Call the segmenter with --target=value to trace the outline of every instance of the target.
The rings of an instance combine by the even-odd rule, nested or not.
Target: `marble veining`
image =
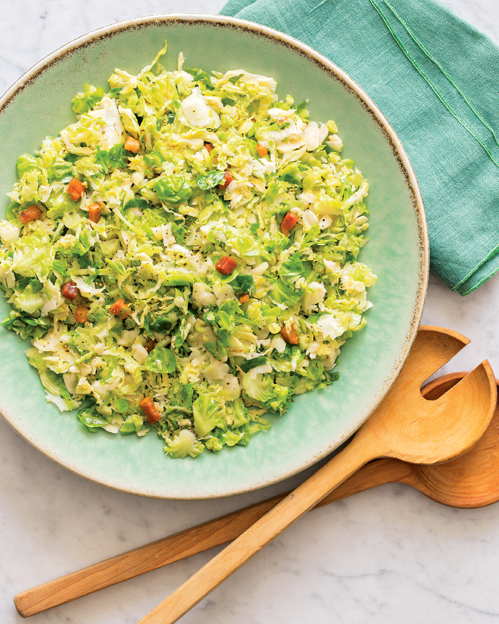
[[[387,485],[309,514],[274,541],[182,620],[186,624],[226,623],[267,624],[271,622],[359,624],[418,623],[491,624],[499,620],[499,593],[496,588],[499,551],[499,505],[477,510],[456,510],[439,505],[407,486]],[[312,469],[266,490],[223,500],[182,502],[151,500],[116,492],[76,476],[35,451],[0,418],[0,623],[15,624],[25,621],[16,613],[12,600],[16,592],[296,486],[312,473]],[[223,0],[191,0],[187,5],[171,0],[123,0],[119,3],[103,0],[64,2],[60,0],[24,0],[16,3],[3,0],[0,48],[0,92],[4,91],[31,66],[63,44],[96,28],[133,17],[183,11],[216,14],[224,4]],[[42,624],[133,624],[210,559],[215,550],[172,565],[35,617],[33,621]],[[473,340],[447,367],[445,371],[468,370],[487,357],[499,375],[499,275],[465,298],[448,291],[436,278],[431,276],[423,323],[452,327]],[[499,5],[496,0],[444,0],[449,7],[499,43]]]

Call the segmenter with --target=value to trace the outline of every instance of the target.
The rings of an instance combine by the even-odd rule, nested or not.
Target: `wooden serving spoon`
[[[419,391],[424,381],[459,351],[469,341],[455,332],[436,328],[421,328],[400,374],[383,401],[357,433],[349,445],[247,530],[147,615],[138,624],[173,624],[228,577],[290,525],[308,511],[367,462],[380,457],[391,457],[418,464],[444,462],[465,452],[475,444],[485,432],[492,418],[496,404],[497,388],[490,365],[484,362],[441,397],[433,401],[426,400]]]
[[[24,617],[34,615],[96,591],[209,549],[235,539],[291,493],[287,492],[149,544],[72,573],[18,594],[14,600],[19,613]],[[484,506],[499,500],[499,456],[496,452],[499,448],[499,408],[496,408],[494,418],[486,432],[474,447],[465,454],[444,464],[430,465],[409,464],[403,461],[387,458],[370,462],[318,503],[315,508],[319,507],[386,483],[401,482],[415,487],[434,500],[451,506],[472,508]],[[423,388],[423,396],[432,400],[437,399],[464,377],[467,373],[455,373],[437,379]],[[464,346],[467,341],[461,337]]]

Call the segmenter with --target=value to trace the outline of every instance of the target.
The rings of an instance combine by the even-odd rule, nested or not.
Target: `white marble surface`
[[[421,623],[490,624],[499,618],[497,575],[499,555],[499,504],[481,510],[458,510],[441,506],[406,486],[387,485],[307,515],[271,544],[182,620],[187,624],[225,623],[262,624],[277,622],[300,624],[335,622],[353,624]],[[264,498],[301,482],[309,472],[266,490],[222,501],[174,502],[144,499],[116,492],[84,480],[63,469],[33,449],[0,418],[0,623],[21,623],[11,599],[17,592],[68,572]],[[72,39],[91,30],[126,18],[186,10],[186,4],[165,0],[120,0],[24,0],[17,2],[2,0],[2,36],[0,40],[0,93],[43,56]],[[133,624],[211,558],[211,551],[34,617],[33,622],[77,624]],[[447,326],[466,334],[474,342],[449,366],[449,370],[469,369],[487,357],[499,373],[499,275],[465,299],[447,290],[436,278],[431,278],[423,322]],[[499,3],[495,0],[445,1],[454,11],[499,41]],[[188,12],[217,13],[224,4],[223,0],[190,0]]]

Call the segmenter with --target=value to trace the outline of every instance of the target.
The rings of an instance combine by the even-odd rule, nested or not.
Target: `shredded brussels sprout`
[[[143,436],[153,427],[165,442],[165,452],[174,458],[196,457],[206,448],[217,453],[223,446],[247,445],[253,433],[270,428],[265,413],[287,411],[293,396],[327,386],[339,376],[333,371],[342,343],[365,325],[366,290],[377,278],[356,258],[366,241],[368,185],[353,162],[341,158],[342,143],[335,124],[310,121],[305,102],[296,106],[291,96],[279,101],[274,79],[240,70],[223,73],[182,68],[182,54],[177,71],[167,71],[158,63],[166,48],[137,77],[117,69],[109,79],[110,91],[88,85],[72,100],[77,119],[55,138],[47,137],[36,155],[22,155],[17,161],[17,181],[9,195],[11,203],[0,226],[0,284],[13,310],[2,326],[30,340],[29,361],[38,371],[48,399],[64,411],[78,408],[78,418],[89,430]]]

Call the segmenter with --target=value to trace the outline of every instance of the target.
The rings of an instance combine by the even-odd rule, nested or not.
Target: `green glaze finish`
[[[135,20],[107,27],[79,39],[51,55],[26,74],[0,99],[0,141],[3,149],[0,170],[0,215],[3,219],[8,202],[5,195],[15,181],[15,162],[20,153],[36,151],[45,135],[53,135],[74,120],[69,101],[87,82],[103,87],[116,66],[135,74],[149,63],[167,39],[169,47],[164,66],[174,69],[180,50],[186,55],[186,66],[221,71],[240,68],[275,77],[281,97],[289,93],[299,102],[309,97],[311,117],[319,121],[336,120],[345,147],[343,154],[353,159],[370,183],[370,241],[360,257],[378,276],[378,283],[368,293],[374,306],[367,314],[368,326],[348,341],[342,351],[338,368],[342,378],[330,388],[297,397],[290,411],[281,417],[273,417],[270,432],[256,434],[248,447],[226,448],[216,455],[206,451],[196,459],[174,460],[164,456],[161,441],[152,433],[145,437],[112,435],[102,431],[91,435],[72,413],[61,414],[55,406],[47,403],[38,376],[23,354],[27,345],[16,336],[0,328],[0,412],[25,439],[55,461],[86,478],[128,492],[153,497],[177,499],[199,499],[232,495],[267,486],[301,471],[333,451],[363,423],[389,389],[403,363],[417,331],[425,296],[428,272],[428,247],[423,205],[410,163],[394,132],[367,96],[340,70],[310,48],[275,31],[243,21],[223,17],[167,16]],[[3,298],[0,302],[0,318],[8,315],[9,307]]]

